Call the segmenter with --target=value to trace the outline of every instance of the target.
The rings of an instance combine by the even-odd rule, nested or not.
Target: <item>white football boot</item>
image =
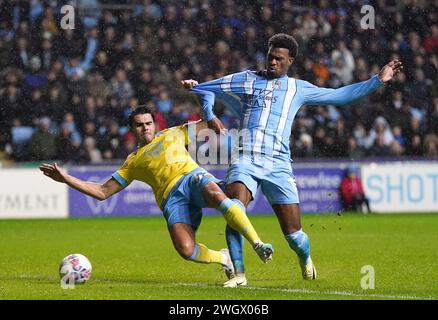
[[[316,271],[316,269],[313,263],[311,258],[310,257],[306,260],[308,261],[304,264],[299,263],[302,271],[302,276],[304,280],[315,280],[317,276]]]
[[[244,273],[241,274],[237,274],[235,275],[233,274],[232,278],[224,283],[223,287],[232,288],[243,286],[247,286],[247,280]]]

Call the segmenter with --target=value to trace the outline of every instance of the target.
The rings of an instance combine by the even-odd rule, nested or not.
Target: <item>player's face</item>
[[[138,142],[141,146],[145,145],[149,143],[154,139],[155,135],[155,124],[151,114],[147,113],[148,114],[139,114],[133,117],[133,123],[131,129],[136,137]]]
[[[267,56],[267,72],[269,77],[276,78],[286,75],[289,68],[294,60],[289,54],[289,50],[285,48],[276,48],[270,47]]]

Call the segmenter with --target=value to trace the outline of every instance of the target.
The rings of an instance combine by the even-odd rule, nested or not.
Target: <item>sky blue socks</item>
[[[306,233],[301,230],[303,229],[300,229],[300,230],[285,236],[285,238],[289,245],[296,253],[297,254],[301,264],[303,265],[307,263],[307,261],[310,256],[310,246],[309,239]]]

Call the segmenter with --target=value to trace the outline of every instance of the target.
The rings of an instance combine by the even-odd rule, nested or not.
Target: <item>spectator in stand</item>
[[[438,136],[435,134],[428,134],[425,138],[424,143],[424,147],[425,151],[424,152],[427,157],[429,157],[438,158]]]
[[[403,147],[398,140],[394,140],[391,145],[390,148],[390,152],[391,156],[398,157],[402,156],[403,155],[405,151]]]
[[[118,123],[114,120],[110,120],[106,126],[106,130],[104,134],[100,135],[98,143],[100,150],[103,150],[102,154],[104,159],[114,159],[114,158],[118,159],[122,157],[122,138],[119,132],[120,127]]]
[[[48,92],[48,96],[47,107],[49,114],[55,122],[60,124],[66,112],[68,112],[67,107],[67,101],[65,92],[62,87],[58,84],[54,84],[53,86],[49,87]]]
[[[41,69],[41,61],[39,57],[37,56],[33,56],[30,60],[29,64],[30,72],[26,73],[24,81],[25,81],[25,87],[31,90],[35,88],[40,88],[46,85],[47,81],[48,81],[47,76]]]
[[[432,105],[430,109],[430,116],[428,116],[426,120],[427,124],[427,128],[428,128],[427,132],[430,133],[437,133],[438,131],[438,97],[437,97],[433,99],[433,101]]]
[[[24,106],[23,111],[28,113],[26,124],[37,123],[37,118],[44,117],[42,116],[48,117],[52,116],[49,113],[47,100],[46,102],[43,95],[42,89],[38,88],[33,88],[30,93],[30,99],[25,99],[23,102]]]
[[[364,212],[363,207],[365,205],[368,213],[371,212],[370,208],[369,201],[364,192],[362,182],[360,178],[357,173],[357,169],[352,167],[348,167],[345,175],[341,182],[340,191],[341,197],[343,204],[345,210],[350,211],[360,212]]]
[[[132,97],[134,92],[132,86],[130,82],[127,78],[126,73],[124,69],[120,68],[116,70],[116,74],[112,79],[110,84],[111,88],[111,91],[115,93],[116,98],[123,104],[126,104],[131,97]]]
[[[406,155],[418,157],[423,155],[423,148],[422,139],[420,135],[418,134],[414,134],[413,137],[412,135],[408,141],[408,144],[406,150]]]
[[[51,124],[50,118],[46,117],[41,117],[38,122],[38,130],[35,131],[29,141],[28,146],[29,156],[29,160],[36,161],[46,160],[50,160],[55,159],[57,155],[56,140],[56,135],[50,132],[49,131]]]
[[[77,160],[80,153],[80,143],[75,143],[73,139],[72,140],[71,124],[66,122],[62,123],[60,131],[56,141],[57,153],[56,158],[63,162],[68,162]]]
[[[13,52],[14,53],[10,55],[10,60],[12,65],[16,67],[20,70],[27,71],[30,65],[31,53],[29,49],[29,41],[26,37],[21,37],[16,40],[16,46]]]
[[[347,144],[347,155],[350,161],[351,160],[359,160],[365,156],[365,153],[364,149],[359,146],[358,147],[357,141],[355,137],[350,136],[348,139]]]
[[[375,145],[380,145],[383,143],[384,146],[390,146],[394,139],[391,129],[388,124],[385,118],[383,117],[379,117],[374,121],[374,125],[373,127],[370,131],[368,137],[367,135],[366,143],[366,147],[369,147]],[[378,136],[379,138],[379,135],[382,139],[382,143],[378,142],[377,144],[376,142]]]
[[[308,134],[306,133],[302,133],[298,142],[297,143],[294,154],[296,158],[312,158],[315,156],[315,152],[313,148],[313,144],[312,137]]]
[[[111,91],[111,89],[108,83],[99,71],[95,68],[96,69],[93,69],[89,76],[88,80],[88,84],[89,94],[94,97],[101,97],[105,98],[110,95]]]
[[[96,129],[96,124],[94,121],[90,120],[89,120],[87,121],[86,121],[84,126],[83,129],[83,139],[91,138],[95,140],[96,140],[98,135]]]
[[[403,137],[402,130],[400,126],[394,126],[392,129],[393,134],[394,138],[394,140],[398,142],[398,144],[402,147],[404,147],[406,143],[405,142],[405,138]]]
[[[336,143],[335,142],[335,147],[334,151],[335,157],[346,157],[347,155],[348,136],[346,126],[345,128],[345,123],[344,119],[340,118],[335,122],[334,134]]]
[[[99,149],[97,149],[96,145],[96,141],[93,137],[89,136],[85,138],[83,143],[84,145],[83,153],[81,155],[80,162],[91,163],[95,164],[97,163],[101,163],[102,161],[102,155]]]
[[[369,155],[373,157],[387,157],[391,155],[391,151],[389,145],[385,143],[385,137],[383,133],[377,133],[377,135],[374,140],[374,144],[372,146],[369,150]],[[392,143],[393,139],[391,142]]]
[[[57,58],[57,54],[55,53],[53,49],[53,45],[51,40],[51,36],[44,36],[46,37],[42,40],[41,49],[40,54],[39,52],[39,57],[41,61],[42,66],[42,70],[47,71],[48,71],[53,63]]]
[[[353,129],[352,136],[356,139],[357,143],[357,145],[365,150],[366,146],[367,134],[363,124],[361,122],[357,122]]]
[[[431,53],[435,52],[438,48],[438,24],[435,24],[431,26],[430,30],[424,40],[423,45],[425,49],[426,53]]]

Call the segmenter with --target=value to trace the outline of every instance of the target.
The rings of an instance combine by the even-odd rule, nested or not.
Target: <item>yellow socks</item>
[[[260,242],[260,239],[252,224],[248,218],[245,212],[244,206],[239,200],[235,199],[232,200],[227,198],[228,199],[223,200],[218,209],[222,212],[223,215],[229,226],[240,233],[254,246],[255,243]]]
[[[227,259],[221,252],[213,250],[208,249],[206,246],[200,243],[196,243],[195,245],[195,249],[192,255],[189,259],[195,262],[202,263],[209,263],[226,264],[226,259]]]

